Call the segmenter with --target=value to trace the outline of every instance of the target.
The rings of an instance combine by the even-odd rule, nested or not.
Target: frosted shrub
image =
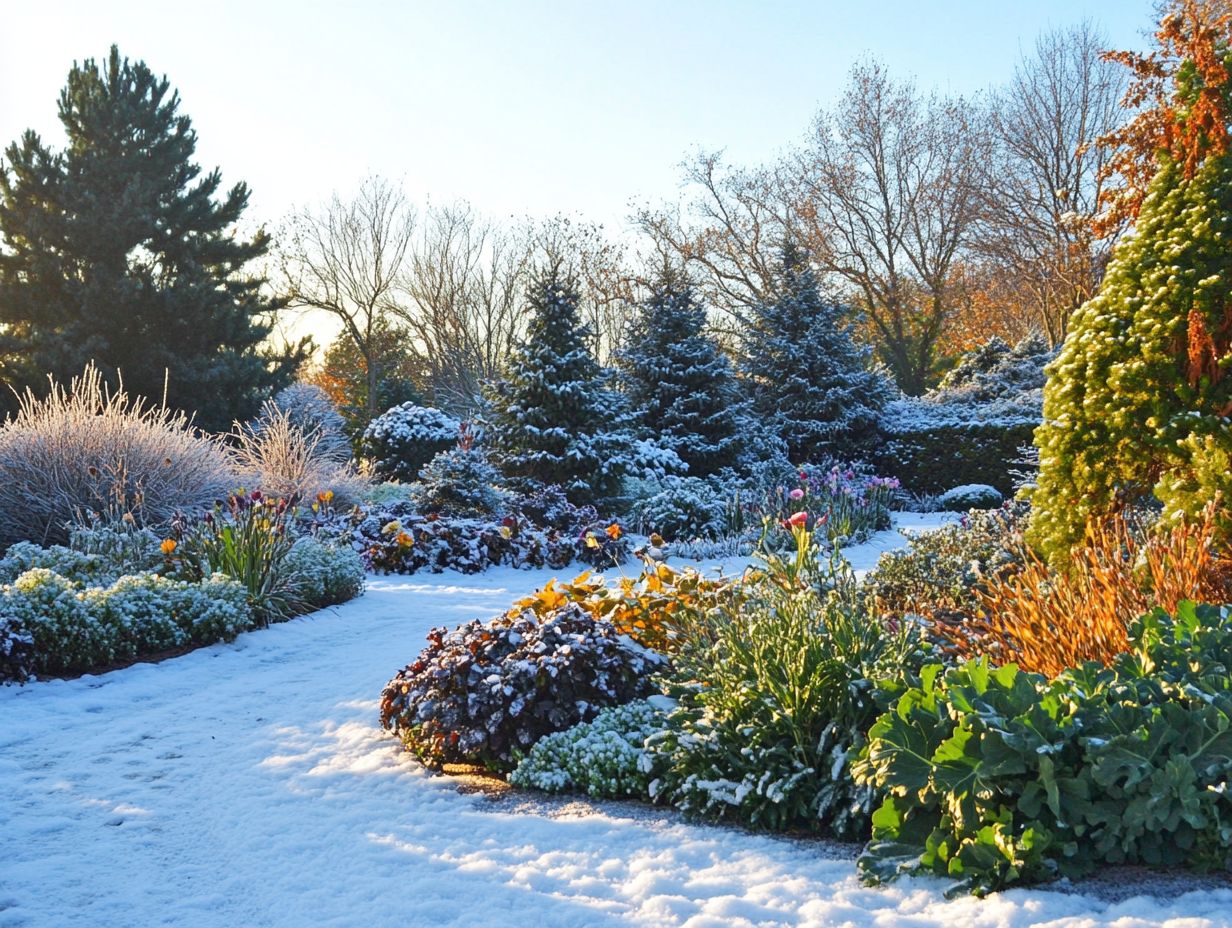
[[[717,539],[728,533],[727,519],[728,499],[712,483],[696,477],[666,478],[656,493],[636,501],[632,509],[633,522],[644,534],[657,533],[670,541],[688,541],[698,539]]]
[[[672,704],[661,696],[602,710],[594,720],[545,737],[535,744],[510,775],[509,782],[516,786],[550,792],[582,792],[597,798],[647,797],[649,784],[643,746],[646,739],[664,728],[664,708]]]
[[[418,478],[420,470],[439,453],[453,447],[458,440],[461,423],[456,419],[436,409],[408,402],[392,408],[372,421],[364,431],[361,441],[362,452],[371,462],[373,473],[382,479],[412,482]]]
[[[300,602],[316,607],[339,604],[357,597],[363,590],[365,575],[364,563],[360,555],[349,547],[326,543],[310,536],[305,536],[296,540],[287,556],[286,567],[296,588],[296,597]]]
[[[226,456],[218,444],[192,429],[185,415],[129,396],[123,389],[108,390],[98,370],[89,366],[81,376],[73,379],[67,387],[52,381],[46,398],[27,392],[20,400],[18,412],[0,428],[0,547],[25,540],[48,544],[68,541],[68,523],[109,507],[118,499],[126,502],[135,521],[150,526],[166,522],[178,511],[201,507],[224,495],[234,481]]]
[[[663,657],[636,644],[607,621],[597,620],[577,603],[568,603],[540,616],[530,609],[516,609],[487,622],[471,621],[452,631],[437,627],[429,635],[429,645],[388,683],[381,696],[381,725],[395,732],[424,763],[435,766],[451,763],[476,764],[507,771],[539,738],[595,718],[601,709],[633,700],[652,692],[651,675],[666,664]]]
[[[232,434],[231,454],[242,484],[260,488],[268,495],[286,499],[310,499],[320,492],[330,491],[337,505],[348,507],[357,503],[362,498],[367,482],[352,469],[344,452],[326,443],[320,431],[306,431],[285,411],[267,403],[259,420],[247,425],[237,424]]]
[[[421,469],[419,482],[412,487],[412,499],[421,511],[453,516],[478,518],[491,517],[506,506],[509,497],[499,488],[500,476],[468,426],[463,425],[457,445],[436,455]]]
[[[0,591],[0,611],[12,617],[32,636],[34,644],[34,667],[39,673],[80,670],[113,661],[115,653],[115,635],[83,601],[79,585],[45,568],[35,568],[24,573]]]
[[[291,423],[308,437],[317,439],[318,452],[334,460],[345,461],[351,456],[351,447],[346,435],[346,421],[324,389],[313,384],[294,383],[280,391],[264,408],[259,421],[275,411],[284,414]]]
[[[230,639],[252,625],[252,615],[247,606],[245,588],[226,577],[213,577],[198,585],[149,573],[124,576],[106,586],[87,587],[44,568],[33,568],[0,590],[0,613],[32,639],[32,668],[39,673],[83,672],[112,662],[179,647]]]
[[[44,547],[28,542],[19,542],[9,547],[0,561],[0,583],[13,583],[20,574],[35,568],[46,568],[77,583],[95,586],[109,584],[126,574],[157,570],[163,563],[159,536],[146,529],[119,529],[111,527],[89,528],[76,525],[70,529],[69,545]]]
[[[28,679],[34,672],[34,644],[33,637],[21,624],[18,619],[10,615],[0,614],[0,683],[16,682],[21,683]]]
[[[958,512],[966,512],[973,509],[994,509],[1002,505],[1003,495],[995,488],[985,484],[967,484],[950,489],[939,496],[938,505],[943,511]]]

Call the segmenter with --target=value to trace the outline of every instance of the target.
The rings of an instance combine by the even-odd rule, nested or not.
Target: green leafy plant
[[[183,572],[193,580],[221,574],[240,582],[248,592],[249,602],[259,620],[266,624],[287,619],[302,605],[298,595],[296,578],[288,563],[294,540],[288,530],[293,513],[291,502],[285,499],[269,499],[258,490],[247,493],[240,490],[192,525],[180,524],[168,548],[168,556],[174,555]]]
[[[763,569],[746,578],[740,596],[721,601],[676,655],[679,707],[669,716],[667,730],[648,739],[646,746],[654,771],[653,798],[703,816],[731,818],[758,827],[824,829],[841,837],[864,835],[877,792],[871,787],[853,782],[847,762],[862,746],[865,733],[878,714],[873,679],[907,680],[923,660],[919,629],[910,623],[885,624],[861,604],[853,577],[838,558],[820,563],[812,533],[802,524],[794,526],[795,556],[767,556]]]
[[[939,665],[924,668],[919,686],[895,686],[898,697],[871,729],[868,744],[854,770],[857,781],[888,794],[873,818],[873,838],[860,860],[861,871],[870,882],[891,879],[903,873],[927,872],[953,878],[951,893],[992,891],[1011,884],[1086,874],[1101,864],[1191,865],[1202,869],[1232,864],[1232,800],[1226,790],[1232,762],[1232,619],[1228,608],[1181,603],[1173,617],[1158,609],[1135,622],[1130,633],[1132,648],[1106,668],[1094,662],[1066,671],[1054,680],[976,659],[945,673]]]

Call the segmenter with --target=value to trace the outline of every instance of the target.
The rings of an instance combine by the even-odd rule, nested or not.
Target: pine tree
[[[1232,531],[1227,505],[1232,499],[1232,424],[1232,234],[1232,151],[1227,134],[1232,105],[1232,36],[1203,27],[1199,7],[1185,6],[1186,18],[1165,17],[1159,37],[1172,57],[1144,59],[1147,81],[1160,85],[1142,145],[1154,172],[1138,209],[1134,231],[1117,245],[1099,293],[1076,312],[1058,358],[1048,366],[1044,397],[1044,422],[1036,432],[1041,468],[1032,499],[1031,541],[1057,565],[1064,564],[1071,549],[1082,541],[1087,523],[1151,495],[1164,504],[1166,517],[1195,516],[1208,502],[1223,501],[1218,511],[1225,536]],[[1197,118],[1208,109],[1216,111],[1213,119]],[[1162,131],[1171,148],[1162,144],[1155,134]]]
[[[629,467],[629,435],[622,427],[619,401],[607,388],[604,373],[589,348],[591,334],[579,319],[577,287],[557,262],[540,274],[530,287],[528,298],[531,315],[525,340],[515,351],[504,379],[488,387],[488,430],[493,460],[510,481],[522,489],[558,484],[575,504],[599,502],[613,496]]]
[[[783,247],[778,275],[771,298],[754,307],[752,322],[744,336],[742,369],[756,410],[763,421],[775,423],[794,463],[856,457],[873,437],[879,411],[890,395],[886,381],[871,367],[871,352],[853,342],[848,308],[823,298],[805,252],[789,240]]]
[[[280,305],[260,294],[263,280],[242,274],[245,267],[268,251],[269,239],[262,231],[246,242],[233,234],[250,192],[241,182],[216,201],[222,178],[217,169],[203,176],[192,160],[197,138],[166,78],[156,78],[144,63],[121,59],[114,45],[103,68],[91,60],[73,67],[59,101],[59,116],[68,137],[64,152],[52,152],[32,130],[6,150],[7,168],[0,167],[0,229],[6,246],[0,254],[1,373],[10,386],[45,388],[47,373],[66,381],[92,360],[112,377],[119,371],[129,392],[161,400],[166,377],[169,405],[197,412],[197,424],[218,430],[255,414],[262,401],[287,382],[306,355],[307,344],[274,357],[262,345],[272,328],[268,315]]]
[[[688,466],[688,475],[703,477],[736,465],[743,447],[740,390],[729,361],[705,331],[707,316],[704,305],[694,297],[693,290],[668,269],[654,286],[650,295],[638,308],[626,332],[625,343],[616,360],[621,372],[621,381],[637,429],[675,452]]]

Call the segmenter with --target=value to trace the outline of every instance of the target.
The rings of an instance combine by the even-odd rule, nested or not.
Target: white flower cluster
[[[644,740],[663,728],[664,700],[653,698],[605,709],[593,720],[547,736],[538,741],[510,776],[509,781],[516,786],[550,792],[578,791],[597,798],[647,796],[647,778],[642,761]]]

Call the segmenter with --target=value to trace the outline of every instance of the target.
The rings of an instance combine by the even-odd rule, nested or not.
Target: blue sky
[[[254,189],[250,218],[273,224],[293,205],[317,203],[336,189],[347,191],[368,171],[401,179],[415,200],[464,198],[491,215],[572,213],[618,225],[631,203],[676,197],[680,160],[696,148],[726,148],[733,161],[761,161],[801,135],[817,107],[837,98],[850,65],[864,54],[879,56],[893,72],[948,91],[970,94],[1007,78],[1019,53],[1043,29],[1090,19],[1102,25],[1114,47],[1144,47],[1153,0],[1051,0],[854,3],[546,0],[322,3],[251,0],[245,3],[51,2],[7,9],[0,41],[0,140],[5,146],[29,126],[59,144],[55,102],[73,60],[105,56],[110,43],[172,79],[200,136],[199,158],[204,167],[221,166],[225,183],[243,179]]]

